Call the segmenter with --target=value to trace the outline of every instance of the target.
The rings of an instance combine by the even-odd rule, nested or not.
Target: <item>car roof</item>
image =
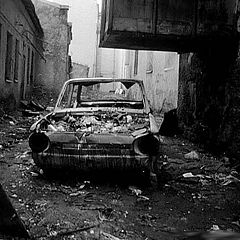
[[[116,78],[72,78],[74,79],[70,79],[65,82],[67,85],[67,83],[78,82],[99,82],[99,83],[103,82],[107,83],[116,81],[117,82],[126,82],[139,83],[143,83],[143,81],[138,79],[132,79]]]

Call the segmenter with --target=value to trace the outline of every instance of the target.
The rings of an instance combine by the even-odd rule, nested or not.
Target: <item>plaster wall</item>
[[[141,51],[138,52],[138,63],[135,63],[135,51],[131,51],[125,54],[129,54],[129,65],[128,63],[128,59],[125,65],[126,69],[126,75],[129,75],[129,77],[143,80],[148,98],[150,102],[152,109],[157,112],[161,110],[166,111],[173,109],[177,107],[178,87],[179,60],[178,54],[173,52],[163,52]],[[134,65],[137,64],[137,65],[134,71]]]

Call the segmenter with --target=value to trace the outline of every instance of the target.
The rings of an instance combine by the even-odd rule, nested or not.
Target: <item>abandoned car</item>
[[[71,79],[65,82],[58,98],[57,102],[53,111],[33,124],[30,129],[29,146],[31,147],[33,159],[37,165],[45,171],[56,169],[69,170],[126,169],[148,169],[152,171],[154,160],[158,154],[159,148],[158,128],[148,102],[144,88],[143,82],[139,80],[127,79],[79,78],[81,79]]]

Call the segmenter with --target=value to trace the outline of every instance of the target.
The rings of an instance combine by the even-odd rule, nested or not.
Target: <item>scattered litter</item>
[[[230,184],[231,183],[239,183],[240,181],[240,180],[235,177],[231,175],[230,175],[229,176],[228,175],[224,181],[223,183],[222,181],[222,185],[225,186]]]
[[[223,157],[223,161],[225,165],[229,165],[230,163],[230,159],[227,157]]]
[[[199,193],[192,193],[193,200],[194,199],[206,199],[206,197]]]
[[[79,186],[78,189],[82,189],[85,188],[85,184],[83,184]]]
[[[240,226],[240,222],[238,221],[234,221],[236,222],[232,222],[232,224],[237,225],[239,228]]]
[[[185,217],[183,217],[179,220],[186,222],[187,222],[187,218]]]
[[[90,181],[84,181],[85,187],[88,187],[90,185]]]
[[[55,237],[57,237],[71,235],[75,233],[86,231],[99,226],[99,224],[93,224],[95,225],[91,225],[83,227],[73,230],[66,231],[62,232],[57,232],[53,231],[51,232],[55,234],[50,236]]]
[[[85,191],[76,191],[78,192],[70,193],[70,196],[74,197],[80,195],[84,195],[85,193]]]
[[[35,111],[44,111],[45,107],[38,103],[34,101],[30,101],[28,105],[28,106],[34,110]]]
[[[109,233],[101,232],[100,234],[105,238],[103,239],[112,240],[121,240],[121,239],[110,234]]]
[[[26,117],[31,117],[40,115],[40,112],[36,112],[26,109],[25,108],[22,112],[22,115]]]
[[[218,225],[213,225],[210,229],[210,231],[219,231],[220,229]]]
[[[204,186],[206,186],[210,184],[209,180],[201,179],[200,180],[201,184]]]
[[[25,158],[26,157],[31,153],[28,151],[23,152],[25,153],[19,154],[16,156],[16,159],[21,158]]]
[[[20,127],[15,130],[22,131],[27,131],[26,128],[22,128]]]
[[[137,196],[142,194],[142,191],[141,190],[136,188],[137,187],[131,186],[129,186],[129,190],[133,191],[131,192],[133,193],[137,195]]]
[[[187,173],[184,173],[183,176],[184,178],[195,177],[191,172]]]
[[[45,107],[38,103],[34,101],[24,101],[24,100],[20,102],[21,106],[23,109],[23,114],[28,112],[30,113],[31,111],[31,113],[44,111]]]
[[[184,155],[185,159],[199,159],[199,155],[196,151],[192,151]]]
[[[48,234],[52,237],[56,237],[58,233],[56,231],[52,231]]]
[[[99,217],[100,221],[113,221],[115,219],[114,216],[114,209],[113,209],[109,207],[104,207],[106,208],[99,209]]]
[[[214,177],[215,181],[219,183],[220,185],[225,186],[229,185],[231,183],[239,183],[240,181],[239,179],[231,175],[232,174],[228,175],[224,174],[220,173],[221,174],[215,174]]]
[[[30,172],[33,177],[38,177],[40,175],[38,173],[34,172]]]
[[[11,194],[13,195],[9,195],[9,197],[13,198],[17,198],[18,196],[15,194]]]
[[[138,197],[137,201],[148,201],[151,200],[147,197],[142,195],[138,195]]]
[[[183,176],[185,178],[192,178],[196,177],[201,178],[205,178],[206,176],[200,174],[194,175],[190,172],[188,173],[184,173]]]
[[[210,180],[214,181],[219,184],[223,186],[226,186],[232,183],[240,183],[240,180],[236,177],[230,174],[231,175],[227,175],[222,173],[209,175],[210,176],[199,174],[195,175],[190,172],[182,174],[182,176],[185,178],[200,178],[199,181],[200,182],[201,182],[204,187],[204,185],[208,185],[210,184]]]
[[[15,119],[16,118],[7,114],[4,114],[3,118],[6,120],[9,120],[15,123],[19,122]]]

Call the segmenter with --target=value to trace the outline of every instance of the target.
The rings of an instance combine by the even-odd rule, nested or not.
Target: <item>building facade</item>
[[[178,86],[179,64],[179,55],[174,52],[164,52],[144,51],[140,51],[117,49],[98,48],[98,52],[96,77],[124,78],[132,78],[143,80],[147,95],[153,110],[157,112],[162,111],[160,110],[167,111],[176,108],[178,99]]]
[[[174,52],[148,51],[138,51],[126,50],[124,60],[124,67],[125,77],[130,78],[142,79],[144,83],[147,95],[151,105],[152,109],[157,112],[163,110],[164,112],[172,109],[177,108],[178,94],[178,87],[179,65],[179,55]]]
[[[31,91],[37,76],[40,62],[44,59],[42,52],[43,51],[42,47],[43,31],[40,24],[32,3],[30,0],[0,0],[0,86],[1,90],[0,95],[0,103],[2,108],[6,110],[14,110],[21,99],[25,99],[31,96]]]
[[[99,77],[122,78],[138,79],[143,80],[147,95],[152,108],[155,112],[166,111],[177,108],[178,96],[179,61],[179,55],[175,52],[147,51],[143,51],[108,48],[101,48],[97,47],[96,68],[96,76]],[[97,27],[98,39],[98,43],[100,40],[100,36],[101,22],[100,24],[101,14],[99,14]]]
[[[43,44],[44,50],[44,57],[46,61],[41,63],[39,73],[37,77],[36,91],[35,94],[39,93],[38,89],[41,89],[41,99],[43,96],[55,98],[59,93],[64,82],[70,77],[69,75],[71,70],[69,52],[69,47],[72,37],[71,28],[72,30],[72,25],[68,21],[68,14],[69,6],[65,5],[62,5],[43,0],[33,0],[35,7],[37,15],[39,19],[44,32],[44,40]]]

